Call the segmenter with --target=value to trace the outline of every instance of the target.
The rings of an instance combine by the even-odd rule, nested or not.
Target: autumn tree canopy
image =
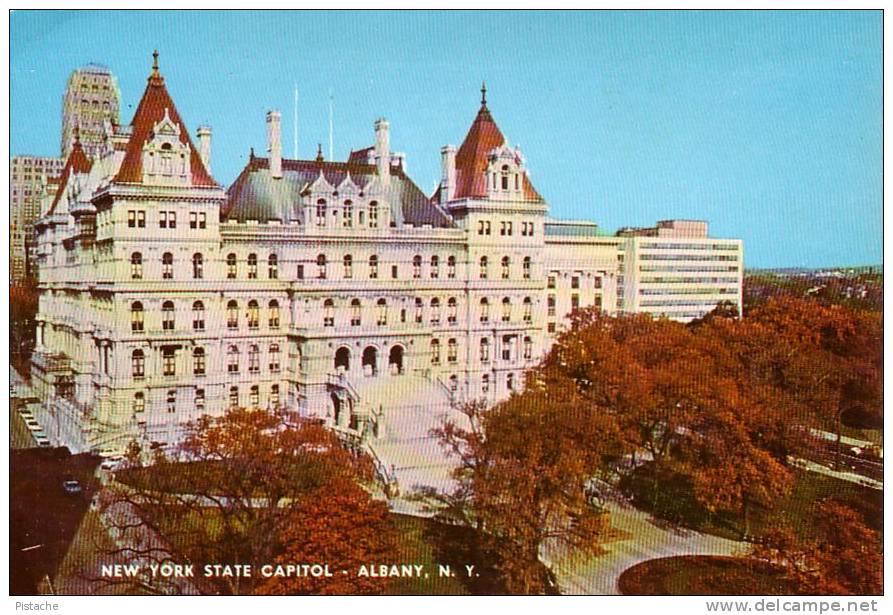
[[[291,557],[320,557],[319,563],[351,562],[387,553],[390,536],[384,505],[374,502],[363,486],[373,478],[369,461],[345,451],[334,434],[315,422],[303,421],[287,426],[277,415],[259,410],[234,409],[219,417],[204,416],[191,426],[175,460],[162,456],[150,467],[125,470],[107,493],[103,507],[106,517],[125,538],[114,553],[118,560],[147,562],[162,560],[186,563],[250,564],[257,567]],[[200,593],[233,594],[270,593],[331,593],[364,591],[371,588],[345,585],[340,578],[319,579],[309,584],[286,579],[266,579],[256,576],[221,576],[196,581]],[[143,591],[158,590],[153,584],[144,584]]]

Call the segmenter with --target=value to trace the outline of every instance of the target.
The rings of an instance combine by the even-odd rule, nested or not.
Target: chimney
[[[442,158],[441,204],[452,200],[455,191],[456,181],[456,173],[455,164],[456,148],[451,145],[446,145],[441,149]]]
[[[374,123],[376,137],[375,152],[378,175],[383,186],[388,186],[390,182],[390,160],[389,137],[389,122],[384,118],[380,118]]]
[[[212,131],[210,126],[206,125],[200,125],[197,130],[197,137],[199,144],[199,151],[201,159],[208,173],[211,173],[211,169],[210,165],[211,161],[211,141]]]
[[[270,174],[272,178],[282,178],[282,162],[281,125],[281,113],[277,110],[269,110],[266,117],[267,125],[268,147],[269,164]]]

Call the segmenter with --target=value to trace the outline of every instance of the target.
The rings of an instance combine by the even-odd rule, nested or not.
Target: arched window
[[[134,302],[131,306],[131,329],[135,332],[144,330],[144,310],[141,302]]]
[[[415,255],[412,262],[413,268],[413,278],[417,279],[421,277],[421,267],[422,259],[420,255]]]
[[[415,322],[419,324],[423,322],[423,302],[421,298],[415,298]]]
[[[226,259],[227,267],[227,279],[235,279],[237,276],[237,258],[235,253],[228,254]]]
[[[162,256],[162,279],[173,279],[173,255],[169,252],[165,252]]]
[[[351,200],[345,200],[343,207],[342,225],[347,228],[352,227],[353,225],[353,204]]]
[[[480,322],[485,323],[489,322],[489,300],[485,297],[480,300]]]
[[[532,321],[532,301],[530,297],[525,297],[523,301],[523,317],[524,321],[528,323]]]
[[[203,348],[199,347],[193,350],[193,375],[204,375],[206,367],[205,366],[205,352]]]
[[[255,373],[259,372],[259,349],[257,345],[253,344],[249,346],[248,357],[248,369],[250,373]]]
[[[439,257],[436,255],[432,255],[430,262],[430,278],[438,278],[439,274]]]
[[[508,165],[503,165],[501,169],[501,186],[502,190],[509,190],[509,169]]]
[[[233,374],[239,372],[239,350],[236,345],[232,345],[228,347],[227,358],[227,369],[228,373]]]
[[[200,388],[195,390],[194,402],[196,411],[202,412],[205,407],[205,390]]]
[[[512,373],[508,373],[506,379],[506,386],[508,391],[514,391],[514,374]]]
[[[455,297],[450,297],[448,301],[447,319],[449,324],[454,325],[457,321],[457,301]]]
[[[378,259],[377,255],[372,255],[369,259],[369,278],[374,279],[378,278]]]
[[[271,387],[269,399],[269,403],[272,408],[275,409],[279,408],[280,404],[279,385],[277,384],[272,384]]]
[[[488,275],[488,259],[485,255],[480,258],[480,270],[479,275],[480,279],[487,279]]]
[[[455,256],[450,255],[447,260],[447,278],[455,278],[456,274],[456,260]]]
[[[377,201],[370,201],[369,207],[368,226],[371,228],[377,228],[379,219],[378,212],[378,205]]]
[[[533,346],[532,344],[532,340],[530,336],[525,336],[523,342],[523,357],[526,361],[532,358],[532,350]]]
[[[269,355],[269,368],[270,372],[275,373],[280,372],[280,349],[278,344],[271,344],[268,351]]]
[[[319,254],[316,260],[318,271],[318,279],[326,279],[326,256],[323,254]]]
[[[382,326],[387,325],[387,321],[388,311],[386,299],[382,298],[377,301],[377,325]]]
[[[440,365],[440,344],[439,340],[435,338],[431,340],[430,346],[431,352],[431,365]]]
[[[324,226],[326,222],[326,203],[325,199],[318,199],[316,206],[316,226]]]
[[[501,263],[501,275],[502,279],[509,279],[510,275],[510,258],[507,256],[503,256]]]
[[[332,299],[326,299],[324,302],[324,327],[330,327],[334,326],[334,318],[335,304]]]
[[[193,274],[193,279],[203,279],[203,255],[200,253],[195,253],[192,258]]]
[[[480,341],[480,357],[481,363],[488,363],[490,360],[490,344],[488,338],[482,338]]]
[[[481,393],[485,394],[489,393],[490,383],[490,378],[489,374],[483,374],[481,381]]]
[[[436,297],[431,300],[430,305],[430,323],[435,325],[440,323],[440,299]]]
[[[451,393],[456,393],[458,389],[458,379],[457,375],[453,374],[449,378],[449,388]]]
[[[192,307],[193,325],[193,329],[199,331],[204,330],[205,326],[205,310],[203,302],[199,301],[194,302]]]
[[[143,275],[142,256],[140,252],[134,252],[131,256],[131,279],[142,279]]]
[[[257,255],[253,253],[248,255],[247,263],[248,271],[248,279],[257,279]]]
[[[227,304],[227,325],[228,329],[238,329],[238,303],[234,300],[230,300]]]
[[[132,376],[135,378],[141,378],[145,377],[145,352],[141,349],[137,349],[132,352]]]
[[[278,279],[278,256],[275,254],[270,254],[268,257],[268,279]]]
[[[162,305],[162,320],[163,330],[168,331],[172,331],[175,327],[174,304],[172,301],[165,301]]]
[[[523,268],[523,279],[530,279],[531,275],[531,258],[528,256],[524,257],[522,266]]]
[[[351,326],[361,326],[361,317],[362,309],[360,300],[355,298],[351,302],[351,321],[350,319]]]
[[[511,319],[511,300],[506,296],[502,301],[502,322],[509,322]]]
[[[352,255],[348,254],[343,257],[343,278],[352,278]]]
[[[239,390],[238,386],[232,386],[229,390],[229,404],[231,408],[237,408],[239,405]]]
[[[278,301],[272,300],[268,303],[269,317],[268,324],[271,329],[279,328],[280,324],[280,314]]]
[[[458,346],[456,338],[451,338],[448,340],[447,355],[447,361],[450,363],[456,363],[458,354]]]
[[[247,321],[249,329],[257,329],[259,326],[259,303],[255,300],[251,300],[248,304]]]

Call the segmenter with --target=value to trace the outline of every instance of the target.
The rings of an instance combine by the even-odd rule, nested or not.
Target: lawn
[[[632,567],[623,572],[618,581],[618,587],[623,595],[797,595],[796,586],[775,568],[765,563],[741,558],[708,556],[682,556],[648,560]]]
[[[803,536],[812,536],[815,505],[824,498],[831,497],[853,508],[862,514],[867,525],[879,532],[883,532],[883,493],[866,487],[804,470],[793,469],[794,479],[790,493],[781,499],[771,508],[754,507],[750,515],[751,533],[758,536],[767,529],[787,521]],[[634,496],[634,502],[637,506],[658,516],[678,523],[683,526],[739,541],[744,532],[744,524],[742,514],[724,513],[711,513],[694,500],[690,486],[681,476],[665,477],[659,484],[657,491],[652,490],[646,466],[641,466],[635,474],[625,479],[622,484],[624,491]]]

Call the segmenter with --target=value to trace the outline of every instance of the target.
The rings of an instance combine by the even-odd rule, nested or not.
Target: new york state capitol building
[[[497,402],[523,386],[523,373],[537,363],[573,308],[596,306],[610,313],[643,311],[684,321],[703,315],[722,300],[742,305],[742,241],[708,237],[704,221],[662,221],[652,228],[627,229],[609,237],[593,223],[550,219],[548,205],[530,181],[521,152],[508,144],[490,113],[485,98],[460,147],[442,148],[442,181],[432,196],[425,195],[406,173],[403,158],[391,152],[388,121],[374,122],[374,146],[352,152],[346,162],[283,159],[278,111],[267,113],[268,156],[251,158],[232,185],[225,189],[211,176],[211,128],[200,126],[192,138],[167,90],[157,60],[130,126],[116,125],[108,134],[104,151],[89,159],[75,137],[56,196],[37,223],[40,300],[31,382],[43,400],[45,428],[51,440],[75,450],[122,451],[133,438],[144,444],[176,442],[186,422],[236,406],[272,408],[289,416],[314,416],[343,431],[377,435],[391,407],[413,398],[420,408],[477,397]]]

